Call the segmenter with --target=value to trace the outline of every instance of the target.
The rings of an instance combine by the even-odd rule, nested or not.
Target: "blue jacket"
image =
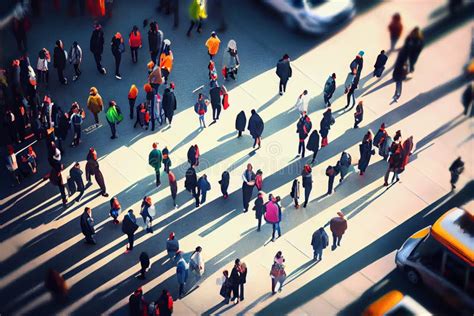
[[[182,284],[186,283],[188,276],[188,262],[187,264],[183,257],[181,257],[177,263],[177,267],[176,271],[178,282],[178,283]]]

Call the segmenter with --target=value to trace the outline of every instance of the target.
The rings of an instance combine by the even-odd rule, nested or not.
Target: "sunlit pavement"
[[[228,3],[228,31],[220,36],[224,46],[230,38],[236,39],[242,64],[237,82],[228,83],[231,105],[218,122],[201,131],[193,106],[195,98],[191,91],[207,81],[207,56],[204,43],[217,21],[206,25],[204,33],[187,39],[184,34],[188,24],[184,8],[178,31],[171,31],[171,18],[157,17],[160,26],[171,41],[175,62],[171,78],[177,85],[178,112],[171,127],[152,132],[133,128],[128,118],[118,126],[119,139],[112,141],[105,116],[101,114],[102,127],[87,134],[79,148],[66,149],[65,166],[79,160],[83,167],[88,147],[93,146],[97,150],[109,193],[117,196],[124,210],[131,208],[138,214],[142,196],[151,195],[157,210],[153,234],[147,234],[140,228],[136,235],[136,246],[132,253],[124,254],[127,239],[109,217],[109,200],[97,195],[97,184],[89,188],[81,202],[62,209],[56,187],[38,178],[29,180],[14,190],[4,190],[0,220],[1,257],[2,264],[0,285],[3,304],[0,311],[7,313],[65,313],[88,314],[108,313],[127,314],[128,296],[141,285],[148,300],[155,300],[165,287],[176,297],[178,292],[175,269],[167,260],[165,245],[168,234],[173,230],[187,255],[198,245],[202,246],[206,267],[204,277],[196,284],[191,273],[185,297],[175,303],[175,314],[241,313],[350,314],[360,312],[369,301],[377,298],[390,288],[398,287],[419,299],[432,312],[453,312],[434,295],[408,286],[403,274],[395,270],[394,252],[411,233],[432,223],[450,206],[463,200],[467,194],[453,196],[450,192],[448,167],[456,157],[462,156],[467,168],[459,182],[460,189],[472,178],[472,122],[462,115],[461,95],[466,83],[461,71],[468,55],[472,21],[464,18],[454,24],[443,15],[444,1],[413,1],[381,2],[365,7],[350,24],[324,39],[288,32],[280,21],[260,6],[253,8],[253,0]],[[90,86],[96,86],[105,100],[115,99],[128,114],[127,91],[133,82],[142,90],[148,56],[146,39],[137,65],[132,65],[128,49],[122,60],[122,82],[113,78],[113,60],[107,45],[115,31],[127,34],[132,25],[152,16],[156,1],[137,1],[132,11],[126,3],[117,5],[113,18],[105,24],[106,41],[104,63],[108,71],[106,78],[97,73],[88,45],[91,28],[89,20],[76,18],[69,22],[61,15],[35,26],[30,38],[33,59],[47,40],[51,52],[56,38],[64,39],[66,48],[76,39],[85,51],[83,75],[78,82],[59,87],[55,70],[50,73],[52,97],[65,108],[75,99],[84,107]],[[364,120],[357,131],[353,129],[353,111],[342,111],[346,101],[341,88],[337,90],[332,107],[337,119],[329,134],[329,146],[321,150],[313,174],[314,183],[310,203],[306,209],[295,209],[289,196],[292,180],[298,175],[307,159],[295,158],[297,145],[295,100],[307,88],[311,96],[310,115],[314,127],[318,127],[323,110],[322,90],[326,78],[335,71],[338,85],[342,85],[351,61],[359,50],[365,50],[364,64],[358,96],[365,101]],[[404,138],[414,136],[414,152],[400,182],[387,188],[382,186],[387,164],[376,154],[363,178],[354,169],[332,196],[325,196],[327,188],[326,166],[336,164],[342,150],[349,151],[355,165],[359,157],[358,145],[368,128],[375,132],[383,121],[391,135],[400,129]],[[383,77],[377,81],[372,76],[372,67],[379,51],[389,46],[387,26],[393,12],[401,12],[404,25],[403,37],[417,24],[425,31],[426,43],[411,80],[404,83],[402,96],[397,104],[388,105],[396,87],[390,82],[395,53],[391,54]],[[264,173],[264,192],[281,195],[283,208],[282,237],[271,243],[271,226],[266,225],[257,233],[254,212],[242,213],[241,174],[248,162]],[[334,251],[326,248],[321,263],[313,263],[310,242],[313,231],[327,223],[341,209],[350,221],[341,246]],[[198,175],[207,174],[212,186],[204,205],[196,209],[188,192],[183,192],[187,150],[191,144],[198,144],[202,155]],[[178,210],[173,209],[166,177],[162,176],[163,185],[156,190],[153,171],[146,162],[153,141],[171,149],[172,167],[179,181]],[[231,270],[235,258],[239,258],[249,266],[244,300],[236,305],[222,305],[217,280],[225,269]],[[250,156],[252,140],[248,134],[238,140],[234,127],[235,117],[243,108],[248,116],[255,108],[265,121],[262,148]],[[61,305],[53,303],[43,284],[46,269],[51,267],[62,273],[71,289],[69,302]],[[269,273],[273,257],[279,249],[286,258],[287,283],[282,292],[272,296]],[[285,52],[292,57],[293,76],[283,97],[277,95],[278,81],[274,72],[275,63]],[[78,218],[86,205],[92,208],[98,230],[96,246],[84,245]],[[145,282],[134,278],[139,271],[138,256],[142,250],[150,255],[152,265]],[[223,170],[231,172],[229,199],[221,199],[218,181]],[[48,172],[44,158],[39,168],[41,174]],[[89,114],[84,128],[93,123]],[[38,144],[38,151],[43,152],[44,144]],[[206,119],[209,125],[211,116],[208,112]]]

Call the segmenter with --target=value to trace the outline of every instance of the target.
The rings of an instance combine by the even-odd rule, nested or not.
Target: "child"
[[[255,185],[258,191],[261,191],[263,187],[263,172],[259,169],[258,171],[257,169],[255,180]]]
[[[177,183],[176,178],[173,172],[169,170],[168,174],[169,186],[170,186],[171,194],[173,200],[173,204],[176,209],[178,207],[176,203],[177,187]]]
[[[128,94],[129,105],[130,113],[130,119],[133,119],[133,114],[135,106],[136,99],[138,95],[138,89],[135,84],[132,84]]]
[[[164,166],[164,171],[167,173],[171,172],[170,171],[171,161],[169,157],[169,151],[167,147],[165,147],[162,151],[162,162]]]
[[[117,219],[120,212],[121,206],[117,198],[118,197],[113,197],[110,201],[110,207],[111,207],[110,211],[110,215],[112,216],[114,225],[115,224],[119,224],[119,222]]]

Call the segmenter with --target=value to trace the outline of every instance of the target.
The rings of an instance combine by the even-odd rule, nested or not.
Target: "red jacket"
[[[129,43],[130,47],[134,48],[143,46],[142,45],[142,41],[140,32],[138,30],[136,34],[132,31],[129,36]]]
[[[330,224],[330,229],[333,234],[337,236],[342,236],[346,230],[347,228],[347,220],[343,218],[337,217],[335,217],[331,219]]]

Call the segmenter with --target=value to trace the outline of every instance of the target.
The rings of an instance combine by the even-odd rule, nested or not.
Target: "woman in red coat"
[[[132,31],[129,36],[129,41],[130,49],[132,57],[132,61],[137,64],[138,58],[138,49],[142,47],[142,41],[140,32],[138,30],[138,26],[134,25]]]

